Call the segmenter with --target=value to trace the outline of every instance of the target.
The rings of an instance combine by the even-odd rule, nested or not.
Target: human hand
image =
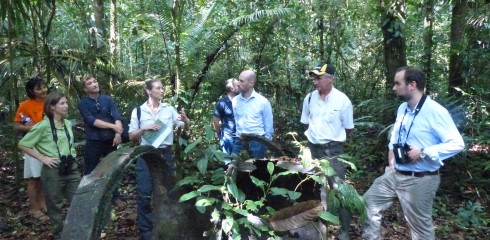
[[[113,141],[113,145],[111,146],[116,146],[120,144],[122,141],[121,134],[117,133],[116,133],[114,138]]]
[[[147,131],[149,130],[150,131],[158,131],[160,129],[160,125],[156,124],[152,124],[148,125],[140,129]]]
[[[408,153],[409,158],[410,158],[412,163],[416,163],[417,161],[421,160],[420,153],[421,155],[421,149],[418,148],[413,146],[410,146],[410,151]]]
[[[113,128],[112,129],[117,133],[122,134],[123,130],[123,128],[121,124],[114,124]]]
[[[30,121],[25,123],[24,125],[27,126],[31,127],[35,125],[34,121],[30,120]]]
[[[186,115],[185,110],[186,109],[182,108],[179,113],[178,121],[179,120],[184,122],[188,122],[189,120]]]
[[[53,168],[58,167],[59,163],[59,158],[53,158],[45,156],[43,156],[43,157],[39,159],[44,164],[50,168]]]

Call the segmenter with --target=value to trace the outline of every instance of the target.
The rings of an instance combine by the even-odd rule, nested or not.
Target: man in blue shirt
[[[238,80],[234,78],[226,80],[225,86],[227,91],[227,95],[223,96],[216,105],[214,112],[213,121],[213,125],[218,137],[220,141],[220,145],[225,153],[231,155],[233,147],[233,140],[236,135],[235,119],[233,114],[232,99],[239,93],[236,87]]]
[[[393,128],[389,145],[388,161],[389,165],[382,176],[377,178],[364,196],[367,213],[367,217],[363,227],[363,239],[381,239],[380,228],[382,212],[391,206],[394,198],[398,198],[411,232],[412,239],[435,239],[435,235],[432,220],[432,209],[433,201],[440,182],[439,169],[443,165],[443,161],[464,150],[464,142],[449,113],[445,108],[424,94],[426,79],[425,74],[419,69],[411,67],[402,67],[396,71],[393,90],[395,94],[405,101],[398,109],[396,121]]]
[[[256,74],[250,70],[244,70],[239,76],[237,88],[240,92],[240,94],[234,98],[232,102],[235,119],[237,138],[233,147],[233,153],[238,155],[244,147],[238,139],[242,133],[252,134],[265,137],[271,141],[274,131],[273,126],[273,121],[272,108],[270,102],[264,97],[253,89],[256,82]],[[249,151],[250,155],[257,159],[265,157],[266,148],[261,142],[255,141],[249,141]]]
[[[91,76],[85,76],[82,80],[83,88],[87,95],[79,103],[78,108],[85,124],[85,131],[86,137],[84,167],[84,175],[90,174],[96,167],[103,158],[116,149],[118,144],[122,142],[121,135],[123,131],[122,122],[122,118],[120,114],[116,103],[112,97],[100,93],[99,85],[97,79]],[[113,202],[118,207],[125,206],[117,190],[113,193]]]

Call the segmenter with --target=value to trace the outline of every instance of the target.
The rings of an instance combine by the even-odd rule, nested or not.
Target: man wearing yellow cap
[[[301,119],[301,123],[306,124],[308,127],[305,134],[309,142],[308,144],[313,158],[317,159],[328,158],[331,166],[337,174],[328,178],[328,182],[331,189],[337,188],[339,179],[345,180],[345,168],[342,162],[338,161],[335,157],[343,152],[343,148],[347,137],[354,127],[353,118],[353,107],[351,102],[345,94],[333,87],[335,69],[329,64],[325,64],[314,68],[313,70],[309,71],[309,75],[313,80],[315,90],[307,95],[304,100]],[[339,235],[339,239],[349,239],[349,229],[351,214],[344,208],[339,208],[339,215],[341,226]]]

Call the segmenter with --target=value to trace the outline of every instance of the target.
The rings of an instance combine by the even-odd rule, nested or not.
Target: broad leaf
[[[187,146],[184,151],[185,154],[189,153],[194,147],[202,141],[202,138],[201,137],[199,138]]]
[[[271,215],[268,219],[272,228],[276,231],[286,231],[302,227],[313,221],[317,218],[319,213],[323,210],[321,203],[317,200],[311,200],[306,202],[302,202],[287,208],[281,210]]]
[[[206,159],[202,159],[198,161],[197,166],[198,169],[200,173],[204,174],[206,172],[208,164],[208,160]]]
[[[324,220],[335,224],[339,224],[339,218],[331,213],[329,212],[324,211],[319,214],[319,217]]]
[[[200,193],[196,191],[192,191],[192,192],[187,193],[183,195],[179,198],[179,202],[183,202],[191,199],[196,197],[200,195]]]
[[[267,169],[270,175],[272,175],[274,171],[274,164],[271,162],[270,161],[267,165]]]
[[[207,185],[202,185],[204,186],[200,187],[197,191],[201,193],[203,193],[208,192],[214,190],[218,190],[218,192],[221,188],[221,186]]]

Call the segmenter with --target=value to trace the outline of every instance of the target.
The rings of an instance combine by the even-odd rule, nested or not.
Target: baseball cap
[[[325,65],[320,65],[316,67],[309,71],[309,75],[311,76],[313,74],[319,76],[321,76],[325,74],[326,73],[330,75],[334,75],[335,74],[335,70],[332,66],[328,64],[323,64]]]

